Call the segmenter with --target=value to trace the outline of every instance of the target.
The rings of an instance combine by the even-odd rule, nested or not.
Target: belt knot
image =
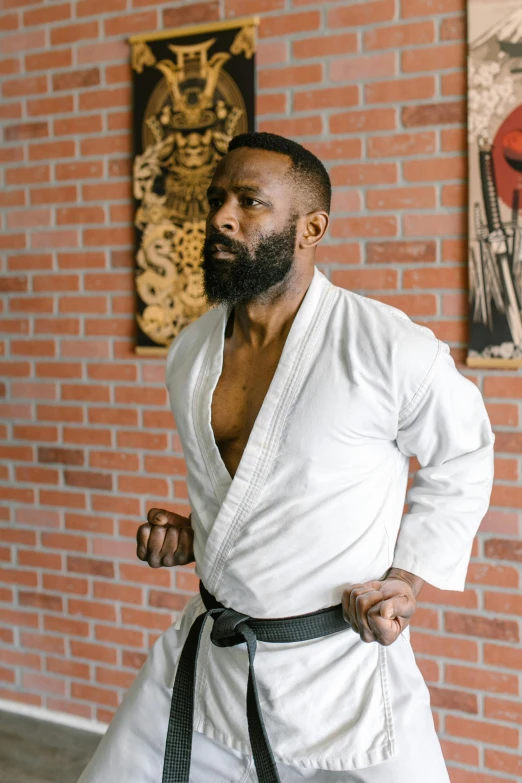
[[[214,621],[210,636],[212,643],[219,647],[225,647],[234,646],[239,644],[245,642],[244,633],[247,628],[247,623],[250,617],[229,608],[218,610],[210,610]]]

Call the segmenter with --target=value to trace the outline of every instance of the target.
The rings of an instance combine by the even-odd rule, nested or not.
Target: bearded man
[[[167,386],[187,465],[190,517],[152,508],[138,533],[138,557],[153,567],[170,567],[195,561],[201,592],[190,600],[179,620],[158,639],[80,783],[247,783],[299,783],[447,783],[449,779],[431,715],[429,695],[410,646],[408,625],[424,580],[441,589],[463,590],[474,535],[488,506],[493,474],[493,435],[478,388],[458,373],[446,345],[398,310],[334,286],[314,265],[316,250],[328,227],[331,185],[322,162],[298,144],[273,134],[255,133],[235,136],[208,189],[209,210],[203,264],[205,291],[212,308],[175,337],[167,358]],[[420,464],[404,510],[409,461],[415,455]]]

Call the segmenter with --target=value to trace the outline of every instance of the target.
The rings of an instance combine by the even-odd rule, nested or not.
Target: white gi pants
[[[317,783],[432,783],[450,783],[431,713],[428,690],[418,668],[401,665],[405,654],[413,654],[406,639],[400,638],[387,649],[389,686],[397,747],[397,754],[386,762],[358,770],[334,771],[276,764],[282,783],[302,783],[305,779]],[[161,683],[171,675],[162,671],[164,662],[159,658],[150,658],[136,679],[91,761],[77,783],[160,783],[171,693]],[[252,757],[218,743],[202,733],[194,732],[191,765],[190,783],[258,783]]]

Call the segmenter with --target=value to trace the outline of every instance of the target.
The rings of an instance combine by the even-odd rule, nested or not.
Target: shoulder
[[[370,376],[374,376],[377,383],[386,383],[395,400],[399,412],[413,404],[430,378],[441,354],[449,353],[449,347],[441,342],[428,327],[414,323],[404,312],[395,307],[338,287],[336,308],[341,316],[337,328],[346,329],[350,352]]]
[[[192,361],[194,357],[209,338],[223,314],[223,307],[214,307],[206,312],[182,329],[174,339],[170,345],[166,360],[166,377],[169,378],[174,366],[178,369],[188,360]]]

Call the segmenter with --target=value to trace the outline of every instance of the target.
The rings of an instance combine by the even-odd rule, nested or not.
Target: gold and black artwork
[[[201,257],[208,207],[206,192],[216,166],[225,153],[232,136],[254,129],[255,48],[257,17],[246,19],[131,37],[134,98],[134,147],[133,180],[136,238],[135,273],[137,300],[137,354],[165,355],[173,338],[188,324],[208,310],[202,284]]]

